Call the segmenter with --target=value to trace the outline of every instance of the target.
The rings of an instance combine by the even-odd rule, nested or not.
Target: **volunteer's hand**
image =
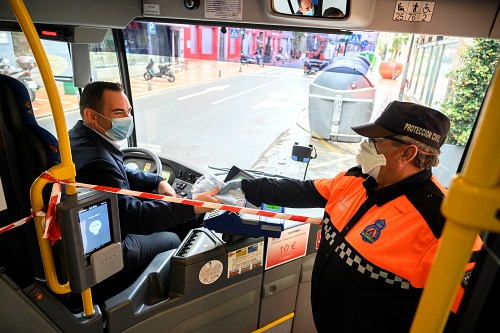
[[[172,186],[167,182],[163,180],[158,184],[158,192],[159,194],[173,197],[177,197],[176,193]]]
[[[237,179],[239,180],[232,180],[226,183],[220,190],[219,194],[221,195],[226,194],[229,190],[233,189],[234,190],[240,189],[241,191],[241,180]]]
[[[219,193],[219,189],[217,187],[216,189],[209,191],[201,193],[192,198],[194,200],[209,202],[218,203],[222,203],[213,197]],[[204,213],[213,211],[215,209],[206,207],[194,206],[194,212],[197,213]]]

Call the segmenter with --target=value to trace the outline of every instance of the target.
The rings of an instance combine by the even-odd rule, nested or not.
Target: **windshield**
[[[331,177],[356,164],[356,155],[361,139],[349,127],[375,120],[390,101],[400,100],[423,104],[442,111],[451,119],[452,127],[448,140],[443,147],[439,165],[433,172],[446,187],[456,171],[498,58],[498,42],[454,37],[356,31],[347,35],[341,35],[228,27],[138,22],[132,22],[123,31],[132,91],[135,127],[138,146],[150,149],[161,156],[174,158],[205,173],[222,174],[234,164],[242,169],[295,178]],[[71,75],[67,45],[55,42],[44,42],[54,74],[60,76],[58,83],[69,130],[80,117],[78,109],[78,91],[66,77]],[[94,80],[120,81],[114,43],[110,30],[102,43],[90,45],[92,72]],[[41,79],[35,66],[31,76],[37,84],[36,97],[33,104],[40,123],[54,133],[49,106]],[[474,65],[480,73],[480,81],[465,69]],[[11,33],[16,43],[24,43],[22,33]],[[297,156],[295,147],[304,147],[300,151],[307,156]],[[12,54],[11,64],[15,63],[21,54]],[[470,93],[469,98],[460,100],[461,92]]]

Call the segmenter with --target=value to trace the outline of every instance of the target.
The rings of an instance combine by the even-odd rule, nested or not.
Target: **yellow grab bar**
[[[498,65],[483,104],[483,111],[480,117],[475,135],[462,174],[455,176],[450,186],[448,195],[443,202],[442,211],[447,220],[442,235],[440,245],[425,288],[422,295],[411,330],[412,333],[442,332],[444,328],[453,302],[464,273],[466,265],[470,258],[472,246],[477,233],[481,230],[485,230],[500,233],[499,219],[497,215],[500,210],[500,150],[497,146],[500,139],[498,128],[500,121],[500,113],[498,109],[500,102],[500,81]]]
[[[37,32],[24,4],[22,0],[9,0],[10,5],[25,35],[32,50],[41,74],[51,107],[54,120],[61,158],[61,165],[53,167],[49,171],[55,179],[74,182],[76,174],[75,166],[72,160],[71,152],[67,130],[66,122],[60,98],[51,68]],[[42,257],[42,260],[48,284],[52,291],[56,293],[65,293],[70,292],[69,284],[60,285],[58,281],[54,265],[53,256],[50,244],[47,240],[43,238],[43,232],[41,224],[41,218],[35,218],[37,236]],[[37,212],[43,209],[42,191],[47,182],[38,177],[33,184],[30,193],[32,207],[32,211]],[[84,315],[89,316],[94,314],[90,289],[82,292],[82,297],[84,308]],[[66,186],[66,193],[70,195],[76,194],[76,188],[73,186]]]

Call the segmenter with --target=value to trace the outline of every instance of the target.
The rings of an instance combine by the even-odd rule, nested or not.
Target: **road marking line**
[[[263,84],[239,93],[220,100],[214,102],[210,104],[215,105],[230,99],[234,98],[252,91],[263,87],[269,85],[276,83],[278,81],[282,80],[282,78],[280,78],[264,84]]]

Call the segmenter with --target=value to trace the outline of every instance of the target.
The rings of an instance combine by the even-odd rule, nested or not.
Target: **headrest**
[[[0,74],[0,84],[2,89],[11,89],[18,110],[6,110],[3,112],[18,112],[21,120],[26,129],[38,137],[44,147],[52,165],[61,163],[58,143],[56,138],[51,133],[39,126],[36,120],[28,91],[24,84],[16,79],[6,75]]]

